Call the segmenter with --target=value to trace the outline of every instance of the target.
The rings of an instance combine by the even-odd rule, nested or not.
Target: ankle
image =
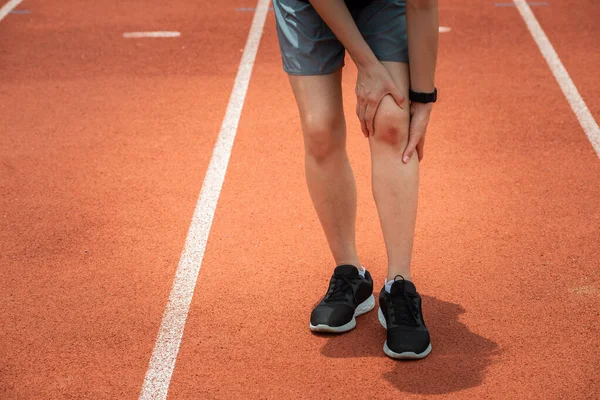
[[[346,258],[342,259],[337,259],[335,260],[336,266],[345,265],[352,265],[356,267],[360,272],[362,267],[362,266],[358,259],[356,258]]]

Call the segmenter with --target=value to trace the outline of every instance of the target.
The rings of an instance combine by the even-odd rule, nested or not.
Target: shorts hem
[[[345,65],[345,62],[338,67],[330,69],[332,70],[318,71],[310,71],[308,72],[288,69],[284,67],[283,69],[288,75],[299,76],[320,76],[329,75],[337,72],[342,69]]]
[[[380,59],[378,56],[378,60],[381,62],[396,62],[400,63],[409,64],[409,62],[408,58],[404,58],[400,59],[394,58],[395,59],[382,57]]]

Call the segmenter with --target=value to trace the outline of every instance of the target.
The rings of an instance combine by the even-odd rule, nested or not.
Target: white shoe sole
[[[383,346],[383,350],[386,355],[394,359],[421,359],[426,357],[431,352],[432,348],[431,343],[429,345],[423,352],[419,353],[409,352],[397,353],[388,348],[387,339]],[[387,330],[387,326],[386,321],[381,308],[378,308],[378,317],[379,321],[383,327]]]
[[[373,293],[368,299],[358,305],[355,311],[351,321],[341,326],[333,327],[324,324],[320,324],[316,325],[309,324],[311,331],[316,332],[341,333],[349,331],[353,329],[356,325],[356,317],[366,313],[370,311],[374,308],[375,303],[375,299]]]

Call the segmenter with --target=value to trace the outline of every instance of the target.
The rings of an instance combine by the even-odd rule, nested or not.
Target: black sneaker
[[[385,292],[385,287],[381,290],[379,298],[380,306],[378,313],[379,321],[387,331],[387,339],[383,348],[386,355],[396,359],[420,359],[426,357],[432,350],[429,333],[424,323],[421,306],[421,297],[417,292],[414,283],[401,279],[393,282],[390,293]]]
[[[349,331],[356,326],[356,321],[355,317],[365,313],[373,309],[375,304],[373,293],[373,282],[370,273],[366,270],[364,279],[360,274],[358,270],[355,266],[349,265],[341,265],[336,267],[330,281],[329,289],[322,301],[318,304],[312,312],[310,322],[310,331],[338,333]]]

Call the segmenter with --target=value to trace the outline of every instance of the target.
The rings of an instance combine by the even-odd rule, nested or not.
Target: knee
[[[325,162],[337,152],[344,149],[345,143],[344,139],[345,131],[344,120],[339,118],[313,114],[303,118],[302,124],[305,146],[305,151],[307,156],[313,158],[317,163]]]
[[[404,149],[408,141],[410,120],[409,109],[401,109],[390,96],[386,96],[382,101],[376,113],[374,124],[375,132],[373,140],[392,147]]]

